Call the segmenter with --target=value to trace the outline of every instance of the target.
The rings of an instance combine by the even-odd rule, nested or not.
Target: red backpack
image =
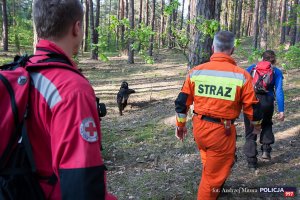
[[[62,55],[50,52],[45,60],[41,60],[36,66],[32,66],[28,65],[28,62],[32,56],[16,56],[12,63],[0,66],[0,149],[0,199],[11,200],[41,200],[45,199],[42,189],[39,183],[40,178],[46,179],[50,185],[54,185],[56,183],[57,179],[54,173],[49,177],[38,177],[36,173],[35,163],[33,158],[30,141],[27,135],[26,126],[26,120],[31,80],[30,75],[31,71],[39,70],[50,67],[46,64],[56,62],[55,67],[68,68],[64,66],[72,64]]]
[[[260,94],[267,94],[270,88],[269,87],[271,83],[273,80],[274,75],[274,71],[272,66],[270,62],[266,61],[260,61],[262,62],[258,62],[256,66],[252,69],[250,73],[253,78],[252,82],[254,87],[255,93]]]

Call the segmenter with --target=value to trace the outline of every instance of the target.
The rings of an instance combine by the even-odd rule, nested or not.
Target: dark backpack
[[[252,69],[250,73],[253,78],[252,82],[254,87],[255,93],[260,94],[265,94],[269,92],[270,88],[270,84],[272,83],[274,76],[274,70],[270,62],[266,61],[260,61],[262,62],[258,62],[256,66]]]
[[[55,174],[49,177],[40,177],[37,175],[30,142],[27,135],[26,128],[26,123],[27,111],[31,80],[30,79],[30,71],[33,70],[45,68],[35,66],[34,69],[26,66],[26,64],[32,56],[16,56],[13,62],[0,67],[0,89],[1,93],[0,102],[0,128],[1,132],[0,149],[0,200],[43,200],[45,199],[42,188],[39,183],[39,179],[46,179],[50,185],[54,185],[57,181]],[[70,65],[71,63],[62,55],[50,52],[47,59],[43,60],[38,63],[49,62],[57,62]],[[62,65],[61,68],[67,68]]]

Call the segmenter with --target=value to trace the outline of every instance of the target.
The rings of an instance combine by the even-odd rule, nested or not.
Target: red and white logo
[[[294,197],[295,195],[294,191],[285,191],[284,193],[284,197]]]
[[[85,118],[82,122],[80,126],[80,133],[84,140],[88,141],[89,142],[96,142],[98,140],[98,136],[97,129],[95,122],[93,118]]]

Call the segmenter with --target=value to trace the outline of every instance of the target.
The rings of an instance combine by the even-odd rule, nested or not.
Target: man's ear
[[[82,28],[81,26],[82,26],[81,22],[80,21],[76,21],[73,25],[72,29],[72,33],[74,37],[77,37],[79,35]]]

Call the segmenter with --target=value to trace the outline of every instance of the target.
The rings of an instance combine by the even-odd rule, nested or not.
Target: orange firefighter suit
[[[187,114],[190,105],[194,103],[193,132],[195,141],[200,151],[203,167],[202,172],[202,176],[198,191],[198,200],[209,200],[217,198],[227,177],[229,176],[231,168],[234,163],[236,144],[236,131],[233,122],[239,115],[242,110],[254,124],[261,122],[262,114],[259,109],[259,103],[256,98],[249,73],[237,66],[233,58],[228,55],[221,53],[214,53],[211,57],[209,62],[200,65],[189,71],[181,91],[178,96],[175,102],[176,118],[176,125],[183,128],[185,125]]]

